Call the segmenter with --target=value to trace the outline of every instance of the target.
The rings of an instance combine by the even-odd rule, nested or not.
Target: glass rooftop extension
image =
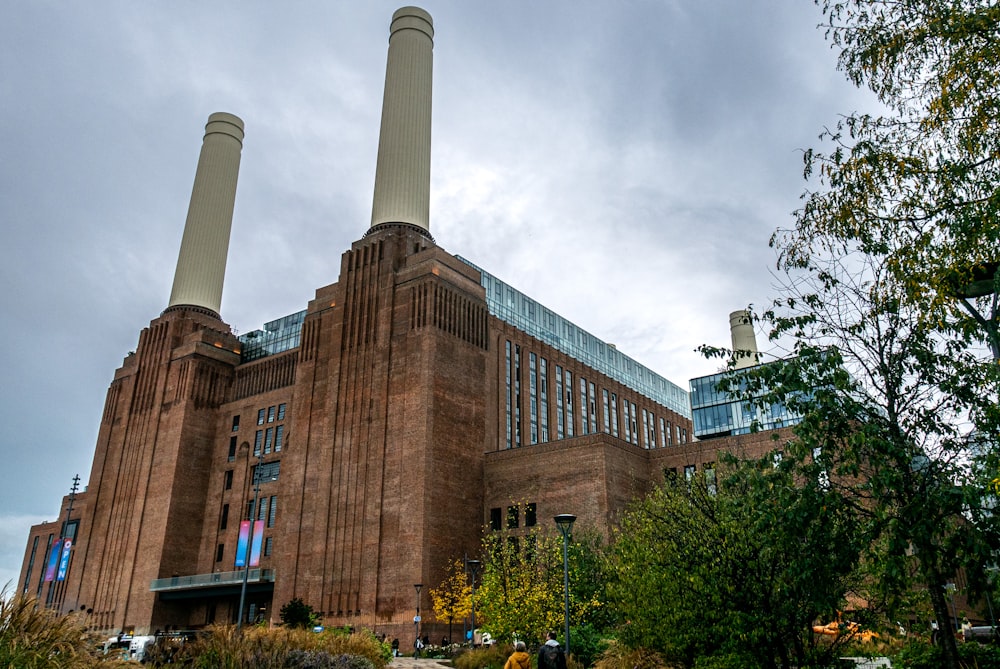
[[[491,314],[573,358],[686,417],[691,417],[688,392],[640,364],[615,348],[555,313],[463,257],[455,257],[480,272],[489,310]]]
[[[461,256],[457,256],[461,261],[480,271],[490,313],[569,356],[589,366],[633,390],[649,397],[685,417],[691,417],[688,392],[640,364],[615,348],[555,313]],[[286,351],[298,347],[301,339],[301,327],[307,313],[303,310],[266,323],[261,329],[248,332],[238,337],[241,343],[241,362],[247,362]]]
[[[301,337],[301,329],[307,310],[303,310],[266,323],[262,329],[251,331],[239,336],[241,344],[241,363],[247,362],[286,351],[299,346]]]
[[[748,434],[754,431],[772,430],[797,424],[803,418],[779,403],[773,403],[765,407],[760,407],[754,402],[743,401],[733,394],[718,389],[718,385],[721,380],[746,373],[748,369],[722,372],[690,380],[691,392],[691,400],[695,437],[699,439]],[[763,393],[754,395],[759,398]]]

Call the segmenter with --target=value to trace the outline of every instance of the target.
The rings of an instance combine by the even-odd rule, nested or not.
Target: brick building
[[[185,629],[236,620],[245,578],[248,618],[277,621],[280,606],[298,596],[320,613],[325,624],[365,626],[402,637],[413,629],[415,584],[426,584],[418,598],[426,619],[431,608],[428,590],[440,582],[450,560],[478,553],[482,531],[520,504],[523,525],[548,524],[557,513],[575,513],[578,525],[607,532],[626,503],[671,469],[711,464],[719,444],[693,445],[687,393],[475,265],[438,247],[429,231],[430,73],[433,26],[421,9],[404,7],[393,15],[371,226],[342,256],[338,280],[318,289],[306,308],[238,338],[218,315],[243,133],[243,121],[229,114],[212,114],[207,126],[169,304],[142,332],[109,386],[87,490],[77,496],[69,519],[31,528],[18,587],[58,610],[87,610],[93,627],[110,632]]]

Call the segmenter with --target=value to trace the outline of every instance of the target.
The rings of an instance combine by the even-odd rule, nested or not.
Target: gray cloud
[[[6,252],[0,268],[0,315],[7,337],[0,361],[5,373],[0,398],[4,463],[14,473],[0,492],[0,527],[5,528],[0,569],[16,575],[29,523],[55,515],[75,473],[87,479],[107,384],[144,326],[166,306],[205,120],[214,111],[233,111],[247,126],[222,316],[241,332],[304,307],[316,288],[337,280],[341,254],[368,227],[389,19],[398,3],[134,3],[122,2],[17,4],[2,9],[0,107],[0,211]],[[769,235],[796,208],[802,187],[800,153],[839,113],[868,102],[835,73],[835,57],[815,28],[819,10],[798,0],[685,2],[480,2],[428,1],[436,26],[431,226],[440,245],[472,260],[681,385],[716,368],[692,351],[700,343],[728,343],[727,313],[750,302],[764,304],[771,291]]]

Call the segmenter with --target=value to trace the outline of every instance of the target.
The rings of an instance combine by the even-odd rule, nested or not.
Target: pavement
[[[446,659],[420,658],[406,657],[398,657],[393,659],[388,666],[393,669],[440,669],[443,667],[450,667],[450,660]]]

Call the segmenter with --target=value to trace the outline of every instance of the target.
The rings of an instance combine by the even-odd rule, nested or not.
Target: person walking
[[[516,642],[514,651],[507,660],[503,669],[531,669],[530,657],[526,651],[526,646],[524,642]]]
[[[551,631],[547,633],[547,641],[540,647],[538,655],[538,669],[566,669],[566,660],[564,652],[557,640],[555,632]]]

